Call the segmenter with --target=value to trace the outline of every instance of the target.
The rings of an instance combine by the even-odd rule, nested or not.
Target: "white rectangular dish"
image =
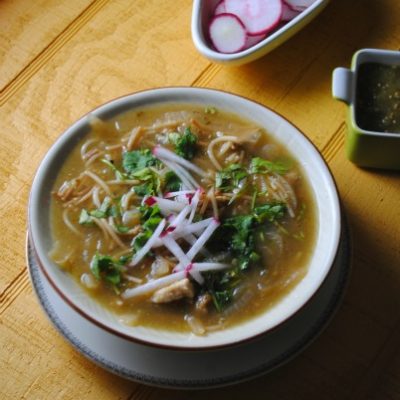
[[[193,7],[191,27],[193,41],[198,51],[205,57],[214,62],[232,65],[241,65],[255,60],[265,55],[283,43],[299,31],[318,15],[325,7],[330,0],[318,0],[290,21],[286,23],[281,27],[270,34],[264,39],[255,45],[251,47],[233,54],[227,54],[221,53],[213,49],[208,36],[208,27],[215,8],[220,0],[194,0]]]

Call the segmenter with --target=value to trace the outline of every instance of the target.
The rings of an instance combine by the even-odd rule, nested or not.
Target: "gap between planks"
[[[343,121],[337,129],[330,138],[326,144],[322,148],[321,152],[323,156],[328,163],[332,161],[340,149],[344,146],[345,138],[345,133],[346,125]]]
[[[221,65],[213,64],[215,63],[210,63],[189,86],[206,87],[222,68]]]
[[[55,38],[36,56],[31,60],[29,64],[20,71],[0,92],[0,106],[4,105],[20,88],[24,85],[67,43],[78,33],[80,29],[102,9],[108,2],[108,0],[95,0],[78,15],[77,18],[67,25],[61,33]]]
[[[19,273],[9,284],[3,291],[0,295],[0,316],[6,311],[24,290],[30,286],[30,282],[27,273],[24,267]]]

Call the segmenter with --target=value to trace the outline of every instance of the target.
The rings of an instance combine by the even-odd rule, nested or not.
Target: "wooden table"
[[[354,51],[364,47],[400,49],[400,2],[396,0],[334,0],[318,18],[288,42],[259,61],[242,67],[230,68],[210,63],[196,52],[190,37],[191,2],[187,0],[119,0],[41,0],[37,1],[3,0],[0,4],[0,109],[1,131],[0,158],[0,250],[0,399],[187,399],[222,399],[338,399],[367,400],[400,399],[400,173],[359,169],[346,160],[344,153],[345,123],[345,107],[331,98],[331,73],[335,66],[347,66]],[[294,360],[276,371],[255,380],[225,389],[191,392],[156,389],[124,380],[97,367],[78,353],[53,329],[40,308],[31,287],[25,263],[26,208],[33,175],[42,157],[60,133],[81,115],[109,99],[142,89],[178,85],[216,88],[243,95],[262,103],[292,120],[318,147],[328,162],[336,179],[353,235],[354,257],[352,277],[342,305],[329,327],[310,347]]]

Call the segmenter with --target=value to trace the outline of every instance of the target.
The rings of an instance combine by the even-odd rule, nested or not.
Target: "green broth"
[[[375,63],[366,63],[359,66],[358,73],[356,95],[356,121],[359,127],[365,130],[388,133],[400,133],[400,65],[386,65]]]

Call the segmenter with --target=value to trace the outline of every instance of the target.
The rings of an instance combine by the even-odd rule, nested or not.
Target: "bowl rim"
[[[275,330],[297,313],[307,304],[311,301],[329,274],[338,254],[342,225],[342,208],[337,185],[330,168],[319,150],[309,138],[293,123],[279,113],[259,102],[244,96],[217,89],[201,88],[186,86],[171,86],[169,87],[160,87],[136,91],[129,94],[120,96],[103,103],[84,114],[65,129],[52,144],[49,148],[36,170],[30,192],[28,206],[28,233],[38,264],[46,278],[61,298],[71,307],[90,322],[105,330],[126,340],[145,345],[163,349],[182,351],[194,351],[217,350],[244,344],[257,339]],[[51,150],[60,145],[70,131],[76,130],[79,125],[86,121],[88,115],[99,110],[105,109],[117,101],[137,95],[158,92],[165,92],[175,90],[185,92],[195,91],[199,93],[204,92],[230,96],[252,103],[263,108],[279,117],[287,123],[293,126],[301,136],[311,146],[319,160],[326,169],[327,176],[331,179],[331,188],[335,198],[335,213],[338,217],[336,229],[333,235],[334,244],[332,247],[333,251],[324,274],[309,297],[275,325],[260,332],[247,335],[243,338],[231,340],[221,344],[199,345],[178,345],[159,343],[149,340],[145,340],[122,332],[116,328],[95,318],[72,300],[69,295],[62,290],[52,278],[47,270],[45,263],[40,256],[35,238],[32,220],[32,216],[35,205],[33,200],[37,183],[41,174],[47,171],[45,167],[51,155]],[[119,115],[125,111],[119,111],[114,115]],[[151,101],[145,105],[152,105]],[[196,103],[195,98],[192,103]]]

